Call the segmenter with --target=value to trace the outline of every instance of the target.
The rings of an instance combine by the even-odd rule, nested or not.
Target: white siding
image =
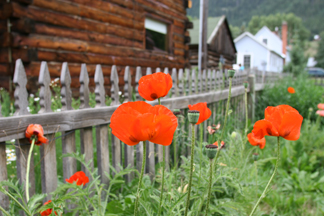
[[[255,36],[261,43],[266,37],[267,41],[267,46],[272,50],[280,54],[282,53],[282,40],[275,34],[265,26],[264,25],[256,34]]]
[[[243,66],[244,55],[251,55],[251,68],[255,67],[260,70],[264,70],[263,65],[262,67],[262,62],[267,62],[268,55],[268,50],[257,42],[251,38],[247,36],[244,37],[237,42],[235,44],[237,51],[237,64],[242,64]]]

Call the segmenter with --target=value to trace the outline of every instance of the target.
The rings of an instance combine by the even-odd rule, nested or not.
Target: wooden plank
[[[90,108],[89,101],[89,97],[90,93],[89,88],[89,77],[87,69],[86,64],[82,64],[81,66],[80,79],[79,77],[80,85],[80,109],[89,108]]]
[[[15,105],[15,111],[14,115],[24,115],[29,114],[28,109],[27,111],[28,103],[28,99],[27,101],[28,93],[26,88],[27,80],[26,73],[22,62],[19,58],[18,60],[16,60],[15,72],[14,73],[13,82],[15,86],[14,96],[15,100],[14,107]]]
[[[143,142],[139,142],[136,146],[136,168],[140,173],[141,171],[142,166],[143,154]]]
[[[151,142],[147,141],[146,142],[147,147],[147,151],[146,160],[147,160],[146,173],[148,173],[151,179],[151,181],[154,181],[155,175],[155,144]]]
[[[61,77],[60,76],[61,86],[61,96],[62,110],[72,110],[72,92],[70,86],[71,82],[71,78],[67,62],[64,62],[62,66]]]
[[[111,71],[110,81],[111,85],[111,95],[112,101],[111,105],[118,105],[120,104],[119,99],[119,88],[118,83],[119,85],[119,80],[117,70],[115,65],[113,65]]]
[[[6,2],[6,3],[1,4],[0,7],[0,19],[4,20],[5,19],[9,18],[12,14],[13,11],[12,6],[11,4]]]
[[[99,21],[96,21],[76,16],[69,15],[65,15],[61,13],[54,12],[34,7],[24,7],[12,1],[11,3],[13,10],[13,17],[19,18],[22,17],[33,19],[33,20],[47,23],[55,25],[91,31],[102,33],[107,33],[116,35],[122,37],[141,41],[144,37],[144,32],[139,30],[134,30],[117,25],[110,24]]]
[[[144,22],[140,22],[129,18],[124,16],[122,18],[121,16],[106,12],[102,10],[90,7],[84,4],[76,4],[64,1],[54,0],[33,0],[33,5],[46,9],[51,9],[49,10],[60,12],[90,19],[113,24],[130,28],[136,28],[134,29],[144,30]]]
[[[132,98],[133,88],[131,84],[132,79],[131,78],[130,67],[128,66],[126,66],[124,74],[124,96],[125,102],[133,101],[132,100]]]
[[[206,69],[204,69],[201,76],[201,82],[200,80],[201,89],[200,87],[201,91],[201,92],[205,92],[209,91],[206,89],[208,88],[206,84],[207,80],[207,76]]]
[[[6,147],[6,143],[4,142],[0,142],[0,182],[3,181],[8,180],[7,171],[7,162]],[[0,206],[6,210],[10,209],[9,208],[9,200],[8,196],[0,192]],[[1,211],[0,214],[1,216],[4,215]],[[0,107],[0,112],[1,110],[1,105]]]
[[[98,173],[101,177],[101,182],[107,186],[108,186],[109,180],[105,173],[110,173],[109,163],[110,165],[109,156],[108,136],[108,125],[104,124],[106,125],[100,125],[96,126],[96,141],[97,149]]]
[[[51,199],[51,195],[49,193],[54,191],[57,187],[57,173],[56,152],[55,141],[48,144],[43,144],[40,149],[41,163],[42,187],[42,192],[48,194],[47,199]],[[52,112],[51,107],[51,95],[50,84],[51,80],[50,76],[46,62],[42,62],[40,70],[39,79],[38,81],[40,85],[40,91],[39,95],[41,108],[39,113],[45,113]],[[50,134],[51,138],[55,136],[55,134]]]
[[[185,85],[186,83],[184,77],[185,73],[184,75],[184,72],[182,68],[180,69],[179,70],[178,76],[179,84],[178,88],[179,90],[179,95],[185,95],[186,93]]]
[[[136,100],[142,100],[142,97],[139,95],[138,90],[139,81],[142,76],[141,67],[137,66],[139,67],[136,67],[135,82],[135,88]]]
[[[90,109],[70,110],[61,112],[47,113],[36,115],[24,115],[24,118],[16,116],[10,117],[11,118],[0,117],[0,121],[5,125],[7,125],[6,130],[0,131],[0,142],[12,139],[24,138],[24,131],[29,123],[35,123],[43,125],[46,125],[46,133],[49,134],[58,131],[65,131],[82,128],[95,125],[106,124],[110,122],[110,118],[112,114],[118,106],[110,106],[108,107],[98,107],[95,109]],[[162,99],[162,104],[170,109],[178,109],[187,108],[188,104],[194,104],[203,101],[209,103],[226,99],[229,91],[225,89],[222,91],[217,91],[187,96],[180,96],[176,98],[168,98]],[[233,97],[244,93],[244,86],[232,87],[232,95]],[[150,101],[149,104],[156,105],[158,101]],[[49,123],[48,119],[52,119]]]
[[[174,68],[172,69],[172,73],[171,75],[173,84],[172,87],[172,96],[174,97],[178,97],[179,95],[178,80],[178,76],[176,68]]]
[[[91,160],[92,161],[89,166],[89,167],[92,171],[94,167],[94,163],[93,161],[94,157],[93,144],[93,138],[92,127],[85,127],[87,128],[80,129],[80,142],[81,154],[84,154],[85,156],[85,161],[88,162]],[[85,172],[86,176],[91,177],[90,175],[90,171],[86,169],[84,165],[82,165],[81,168],[81,170]]]
[[[125,158],[124,156],[125,163],[125,167],[129,167],[128,166],[132,168],[134,167],[134,157],[135,159],[134,150],[134,146],[130,146],[125,144]],[[129,182],[133,180],[134,176],[134,172],[127,174],[126,177],[126,181]]]
[[[19,179],[19,183],[25,187],[26,178],[27,160],[30,149],[29,141],[26,139],[16,139],[15,143],[16,145],[16,154],[17,178]],[[35,193],[35,181],[34,160],[34,154],[32,154],[31,157],[30,165],[29,180],[30,187],[29,188],[29,194],[31,198]],[[23,129],[26,130],[26,128]]]
[[[75,131],[73,130],[69,131],[66,131],[62,132],[62,152],[63,154],[72,153],[76,152],[75,135]],[[77,170],[77,166],[76,159],[75,159],[71,157],[64,157],[63,160],[63,179],[69,179]]]
[[[130,10],[129,8],[117,5],[110,2],[103,1],[83,0],[70,0],[73,2],[78,3],[82,5],[86,5],[91,7],[114,14],[129,18],[133,20],[142,21],[144,16],[144,14],[137,10]]]
[[[118,173],[120,170],[121,165],[122,167],[122,155],[121,142],[118,138],[113,135],[111,135],[112,145],[112,164],[113,166],[116,170]]]

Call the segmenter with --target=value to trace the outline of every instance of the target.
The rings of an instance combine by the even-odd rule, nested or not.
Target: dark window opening
[[[246,69],[250,68],[251,65],[250,60],[251,62],[251,56],[249,55],[244,55],[244,68]]]
[[[146,30],[146,49],[151,50],[167,51],[166,38],[167,35],[165,34],[154,31],[147,29]]]

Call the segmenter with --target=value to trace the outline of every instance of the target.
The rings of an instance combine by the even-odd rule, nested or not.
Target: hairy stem
[[[0,204],[0,209],[3,213],[5,215],[10,216],[10,214],[6,211],[4,211],[6,210],[2,208]]]
[[[158,213],[158,215],[160,215],[162,206],[163,193],[164,189],[164,178],[165,162],[165,146],[163,146],[163,157],[162,172],[162,178],[161,187],[160,202]]]
[[[134,216],[139,215],[137,214],[138,209],[139,197],[140,189],[142,182],[146,160],[146,143],[144,140],[143,145],[143,153],[142,164],[141,171],[138,184],[137,193],[135,204],[134,211]]]
[[[28,157],[27,163],[26,178],[26,184],[25,188],[26,192],[26,200],[28,203],[29,199],[29,176],[30,166],[31,156],[33,152],[33,150],[35,143],[35,138],[33,138],[32,141]]]
[[[209,179],[208,192],[208,196],[207,200],[206,209],[205,216],[208,216],[208,212],[210,200],[211,194],[212,179],[213,171],[213,159],[210,159],[210,167],[209,174],[210,172]]]
[[[250,216],[252,216],[256,210],[258,206],[261,201],[266,195],[266,193],[276,173],[278,167],[280,156],[280,143],[279,141],[280,137],[278,137],[277,142],[277,159],[274,171],[265,188],[259,199],[255,205],[251,213],[250,212]]]
[[[191,146],[191,159],[190,170],[190,174],[188,188],[187,202],[186,203],[185,214],[183,215],[187,216],[190,203],[190,196],[191,190],[192,178],[194,157],[195,138],[195,124],[191,124],[192,128]]]
[[[244,97],[245,101],[244,100],[245,104],[245,121],[246,119],[245,126],[245,137],[246,137],[248,129],[248,111],[247,96],[247,88],[245,88],[245,93]]]

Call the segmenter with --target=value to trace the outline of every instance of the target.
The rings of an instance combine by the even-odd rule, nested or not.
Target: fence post
[[[249,86],[248,103],[248,117],[251,121],[252,122],[254,121],[255,109],[255,75],[253,74],[249,74],[248,79]]]

